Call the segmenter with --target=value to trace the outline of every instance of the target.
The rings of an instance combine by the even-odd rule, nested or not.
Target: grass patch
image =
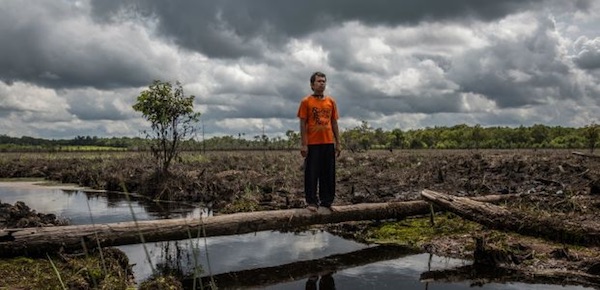
[[[431,224],[429,216],[425,217],[420,217],[408,218],[401,221],[384,223],[376,227],[372,228],[367,232],[366,237],[367,241],[380,244],[387,243],[394,243],[398,244],[418,247],[430,241],[434,238],[438,238],[442,236],[448,236],[468,233],[472,233],[481,229],[481,225],[463,219],[451,213],[444,213],[435,215],[433,227]]]
[[[48,258],[37,258],[19,257],[0,260],[0,290],[9,289],[128,289],[134,289],[131,277],[131,271],[126,256],[117,249],[105,249],[105,258],[106,270],[98,254],[70,258],[55,256]],[[56,277],[59,272],[60,278]]]
[[[221,213],[226,214],[230,214],[240,212],[251,212],[259,210],[260,206],[258,201],[256,197],[258,189],[254,189],[254,190],[249,187],[247,187],[244,192],[229,204],[225,206]]]

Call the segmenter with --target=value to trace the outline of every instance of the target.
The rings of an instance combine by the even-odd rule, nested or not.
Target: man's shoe
[[[312,212],[316,212],[318,210],[318,206],[315,204],[309,204],[307,207],[308,210]]]
[[[329,206],[320,206],[323,207],[328,210],[332,212],[336,211],[335,210],[332,205],[327,205]]]

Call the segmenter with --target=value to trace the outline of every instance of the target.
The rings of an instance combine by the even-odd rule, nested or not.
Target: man
[[[321,72],[314,72],[310,78],[310,84],[313,94],[303,98],[300,104],[297,115],[300,120],[301,154],[305,159],[304,172],[304,185],[307,208],[311,211],[317,211],[319,206],[327,208],[331,210],[335,195],[335,159],[341,152],[338,124],[338,112],[335,100],[331,97],[323,94],[326,87],[326,75]]]

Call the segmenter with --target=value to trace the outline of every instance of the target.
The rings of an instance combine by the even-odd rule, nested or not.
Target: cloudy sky
[[[298,130],[297,110],[300,99],[310,93],[309,78],[313,71],[324,71],[328,77],[328,93],[338,101],[341,129],[353,128],[365,120],[374,128],[407,130],[426,127],[462,124],[489,126],[527,126],[538,124],[580,127],[599,120],[600,111],[600,0],[453,0],[330,0],[326,1],[242,0],[80,0],[0,0],[0,135],[61,139],[79,136],[138,136],[149,126],[132,107],[138,94],[155,80],[181,82],[187,95],[196,95],[195,109],[201,112],[206,137],[243,134],[248,138],[261,134],[284,137],[287,130]]]

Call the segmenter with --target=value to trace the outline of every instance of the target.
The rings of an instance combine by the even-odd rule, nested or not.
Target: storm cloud
[[[313,1],[222,0],[218,1],[96,0],[21,1],[5,0],[0,3],[0,123],[0,135],[69,138],[80,135],[109,136],[136,136],[148,124],[131,108],[137,95],[155,80],[181,81],[186,93],[196,96],[196,107],[201,113],[207,136],[243,134],[248,137],[264,132],[271,136],[283,136],[286,130],[297,130],[296,110],[301,98],[310,93],[308,80],[311,73],[318,70],[328,75],[328,92],[339,102],[341,128],[351,128],[367,120],[373,127],[409,129],[427,126],[451,126],[463,123],[471,124],[513,126],[541,123],[551,125],[582,126],[597,119],[599,114],[600,42],[598,32],[600,0],[561,1],[557,0],[451,1],[427,0],[395,1],[385,0],[363,1],[349,0]]]

